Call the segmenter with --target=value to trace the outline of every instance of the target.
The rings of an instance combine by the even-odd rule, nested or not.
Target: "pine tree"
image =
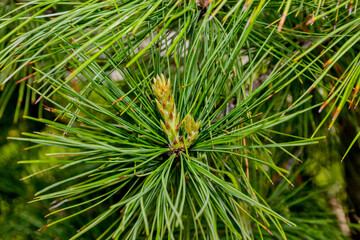
[[[344,107],[357,107],[359,100],[359,60],[360,20],[357,10],[357,1],[268,1],[175,1],[93,0],[87,1],[33,0],[3,14],[1,18],[0,58],[2,88],[0,115],[15,90],[19,89],[18,110],[25,96],[25,116],[30,102],[40,105],[39,116],[26,118],[46,125],[46,131],[29,133],[11,139],[32,142],[35,148],[42,145],[56,147],[62,151],[49,153],[57,159],[25,160],[20,163],[52,163],[51,167],[42,171],[57,169],[72,174],[37,192],[33,201],[53,201],[52,211],[45,216],[51,219],[41,230],[93,212],[91,219],[73,235],[72,240],[98,230],[98,239],[251,239],[336,239],[348,238],[338,225],[340,221],[328,207],[329,198],[305,179],[312,175],[307,169],[308,149],[323,140],[324,124],[331,130]],[[357,134],[348,149],[355,144],[360,135]],[[42,118],[42,110],[51,111]],[[324,111],[323,116],[315,113]]]

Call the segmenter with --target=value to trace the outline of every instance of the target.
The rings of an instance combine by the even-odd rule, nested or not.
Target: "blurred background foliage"
[[[40,202],[28,204],[34,197],[33,195],[36,189],[43,188],[52,183],[60,175],[56,171],[49,174],[40,174],[36,177],[21,181],[20,179],[31,174],[42,170],[44,166],[18,164],[18,161],[25,159],[43,159],[48,156],[43,155],[48,152],[49,147],[45,147],[38,149],[33,149],[25,150],[30,144],[11,141],[7,141],[7,137],[13,137],[20,136],[21,132],[38,130],[44,128],[44,126],[28,121],[22,119],[14,125],[15,106],[9,104],[5,111],[0,124],[0,183],[0,233],[1,239],[67,239],[69,231],[73,232],[77,230],[69,223],[65,223],[64,228],[55,228],[40,234],[36,230],[45,224],[44,214],[50,207],[49,203]],[[37,109],[32,109],[32,113],[37,116]],[[16,101],[16,94],[9,100]]]

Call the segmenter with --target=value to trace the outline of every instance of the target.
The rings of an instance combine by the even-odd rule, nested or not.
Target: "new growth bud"
[[[197,137],[199,132],[200,124],[202,122],[195,122],[194,118],[190,115],[185,119],[184,125],[185,123],[185,128],[187,145],[189,145],[190,146],[194,140],[196,140]]]
[[[161,127],[168,137],[171,146],[176,149],[181,147],[181,141],[179,141],[179,132],[177,128],[179,121],[179,115],[177,112],[174,100],[174,96],[171,90],[170,80],[169,79],[166,81],[164,76],[162,73],[160,78],[159,74],[154,80],[152,87],[154,94],[156,97],[155,101],[162,117],[164,122],[161,121]]]
[[[174,99],[174,96],[171,90],[170,78],[166,81],[164,76],[162,73],[160,77],[159,75],[154,79],[154,83],[152,86],[153,92],[156,98],[155,101],[163,120],[160,121],[161,127],[167,136],[172,149],[184,149],[185,145],[182,136],[180,136],[180,131],[183,129],[179,129],[180,117],[177,111]],[[186,146],[188,147],[194,142],[198,135],[200,126],[200,122],[195,122],[194,118],[190,115],[188,115],[185,120],[184,125],[186,136]]]

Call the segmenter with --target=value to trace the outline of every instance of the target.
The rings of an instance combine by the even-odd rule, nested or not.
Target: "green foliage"
[[[357,107],[360,74],[358,47],[360,18],[355,14],[357,5],[350,1],[309,2],[303,1],[209,1],[113,0],[67,1],[32,0],[11,11],[4,11],[0,20],[1,33],[0,65],[3,90],[0,100],[3,105],[1,114],[17,86],[19,90],[16,119],[26,90],[25,116],[31,100],[40,106],[39,117],[25,117],[47,126],[46,131],[27,133],[10,139],[32,142],[35,149],[44,145],[61,149],[49,154],[55,158],[26,160],[19,163],[43,163],[47,170],[68,173],[54,179],[53,183],[38,191],[33,202],[53,201],[52,211],[46,216],[52,219],[39,231],[84,215],[91,216],[71,239],[82,237],[127,239],[267,239],[271,235],[278,239],[313,239],[346,238],[337,224],[339,220],[326,205],[331,199],[313,185],[294,178],[303,175],[312,178],[310,163],[294,172],[289,172],[306,158],[306,147],[324,140],[324,136],[316,137],[332,114],[329,130],[346,104]],[[317,109],[327,109],[323,118],[312,115]],[[52,113],[43,118],[41,112],[43,107]],[[358,134],[350,146],[356,144]],[[324,108],[331,102],[331,109]]]

